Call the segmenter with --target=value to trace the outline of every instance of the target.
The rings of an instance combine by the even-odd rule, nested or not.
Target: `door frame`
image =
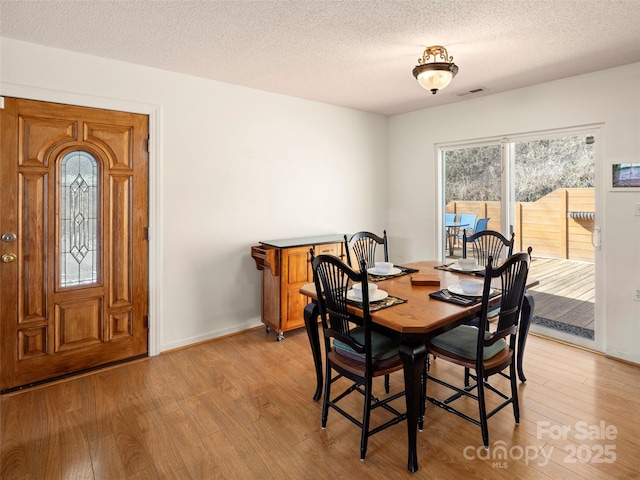
[[[149,260],[148,274],[149,282],[149,308],[148,353],[150,357],[160,354],[161,327],[162,274],[161,262],[162,256],[162,245],[160,233],[162,229],[160,212],[162,167],[161,158],[161,107],[157,105],[80,94],[0,82],[0,99],[4,96],[40,101],[127,112],[148,115],[149,119]],[[0,100],[0,108],[4,107],[3,100]]]
[[[598,229],[600,239],[605,226],[605,220],[603,212],[608,171],[604,161],[605,123],[593,123],[584,125],[527,132],[513,133],[493,137],[438,143],[434,145],[435,150],[436,196],[436,217],[438,226],[435,233],[436,237],[435,241],[437,258],[445,258],[444,243],[442,239],[444,230],[444,187],[443,150],[476,146],[499,145],[504,149],[506,144],[537,139],[546,137],[553,138],[583,133],[588,131],[595,136],[594,167],[595,211],[596,222],[594,228]],[[605,245],[601,244],[595,248],[595,282],[594,330],[596,334],[593,340],[583,338],[553,330],[553,338],[578,346],[601,352],[605,352],[606,342],[606,321],[604,281],[604,259],[606,255]],[[508,229],[513,223],[513,212],[509,212],[504,206],[513,194],[506,182],[502,182],[501,191],[502,212],[501,217],[503,228],[509,235]],[[549,330],[531,324],[531,332],[545,335]],[[510,165],[502,165],[506,171],[503,176],[513,177]]]

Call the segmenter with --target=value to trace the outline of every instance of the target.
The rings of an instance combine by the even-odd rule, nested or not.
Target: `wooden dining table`
[[[412,472],[418,471],[417,450],[417,432],[419,416],[421,413],[422,375],[427,353],[426,346],[433,337],[473,319],[481,309],[481,302],[468,306],[462,306],[446,302],[429,297],[430,293],[458,283],[460,276],[465,274],[435,268],[443,263],[436,261],[421,261],[403,265],[420,271],[390,278],[377,282],[378,288],[392,295],[408,301],[371,312],[372,327],[397,340],[399,344],[399,352],[403,365],[407,410],[408,452],[408,469]],[[301,286],[300,293],[314,300],[306,306],[304,313],[305,326],[308,334],[315,365],[317,384],[314,400],[319,400],[322,394],[323,384],[323,371],[318,324],[319,314],[315,285],[311,283]],[[533,298],[526,292],[519,327],[516,351],[516,360],[518,375],[521,381],[526,381],[522,367],[522,356],[534,308]],[[440,286],[420,286],[412,284],[411,277],[426,274],[440,280]],[[537,285],[538,280],[528,277],[527,288]],[[353,306],[353,313],[357,315],[360,310]],[[492,300],[499,303],[499,295]]]

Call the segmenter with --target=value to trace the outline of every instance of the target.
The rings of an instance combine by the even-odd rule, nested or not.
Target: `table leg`
[[[316,391],[313,397],[314,401],[318,401],[321,396],[323,388],[323,377],[322,366],[321,349],[318,328],[318,322],[319,312],[317,303],[315,301],[308,304],[304,309],[304,320],[306,329],[310,343],[313,356],[315,371],[316,369],[317,384]]]
[[[420,402],[424,402],[422,395],[422,377],[426,356],[426,346],[421,342],[410,344],[402,343],[399,347],[399,354],[403,363],[407,411],[408,449],[408,468],[412,473],[418,471],[417,450],[417,436],[418,420],[422,410]]]
[[[520,321],[519,331],[518,336],[517,355],[516,359],[517,365],[518,376],[521,382],[526,382],[526,378],[524,374],[522,364],[525,346],[531,321],[533,316],[534,304],[533,296],[529,293],[525,293],[524,295]]]

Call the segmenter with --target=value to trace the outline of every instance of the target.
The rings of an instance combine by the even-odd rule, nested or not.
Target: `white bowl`
[[[459,284],[464,293],[471,295],[480,295],[483,290],[484,280],[474,279],[460,279]]]
[[[375,262],[375,267],[376,273],[382,274],[385,275],[390,273],[393,267],[393,263],[391,262]]]
[[[352,288],[354,295],[358,300],[362,299],[362,284],[360,283],[355,283],[357,284],[353,284]],[[367,283],[368,287],[369,299],[371,299],[375,293],[378,287],[376,284],[372,283]]]
[[[478,264],[477,259],[473,258],[462,258],[458,260],[458,263],[462,269],[467,270],[471,270],[477,268]]]

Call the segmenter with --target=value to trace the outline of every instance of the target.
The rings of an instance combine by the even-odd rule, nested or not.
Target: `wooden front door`
[[[0,392],[148,354],[148,235],[148,116],[10,98],[4,98],[4,109],[0,110],[0,256]]]

